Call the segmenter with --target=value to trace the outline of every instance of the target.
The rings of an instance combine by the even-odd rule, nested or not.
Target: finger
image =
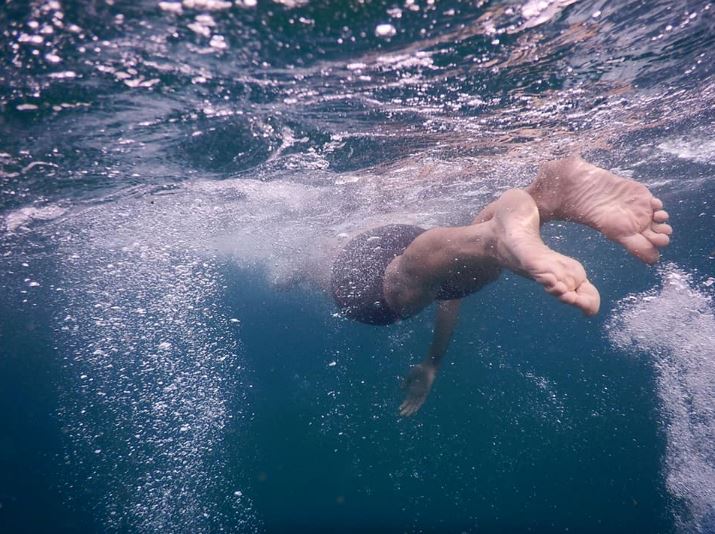
[[[417,412],[420,407],[421,407],[422,403],[421,401],[411,401],[404,411],[405,412],[404,416],[410,416]]]
[[[669,219],[669,215],[666,211],[662,210],[658,210],[654,212],[653,216],[653,220],[656,222],[661,223],[666,221]]]
[[[662,234],[671,235],[673,231],[672,227],[670,225],[666,224],[652,224],[651,227],[654,232]]]
[[[413,406],[414,402],[411,398],[408,398],[402,403],[401,408],[403,410],[408,410]]]
[[[410,406],[406,406],[405,408],[401,410],[400,414],[404,417],[405,417],[409,416],[412,412],[411,408]]]
[[[415,403],[413,413],[415,413],[421,408],[424,403],[424,400],[426,399],[422,399]]]

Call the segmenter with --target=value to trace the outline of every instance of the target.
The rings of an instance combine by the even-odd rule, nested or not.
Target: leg
[[[553,251],[544,244],[540,236],[540,218],[537,206],[529,194],[522,190],[512,190],[506,192],[498,201],[492,221],[497,235],[495,255],[503,266],[517,273],[534,280],[544,286],[546,291],[563,302],[577,307],[587,315],[596,315],[600,306],[600,296],[597,290],[588,280],[583,266],[576,260]]]
[[[659,257],[658,249],[668,245],[672,228],[667,224],[668,214],[662,208],[662,202],[651,194],[645,186],[634,181],[625,179],[590,164],[577,156],[561,160],[545,163],[541,168],[537,178],[526,190],[534,199],[538,207],[542,223],[552,220],[572,221],[592,227],[610,239],[620,244],[633,255],[648,263],[655,263]],[[494,206],[490,204],[476,216],[475,223],[489,221],[494,215]]]
[[[389,265],[385,273],[385,297],[391,308],[405,317],[412,315],[432,302],[441,284],[457,271],[479,272],[485,269],[502,266],[542,284],[546,291],[565,303],[574,305],[590,316],[598,311],[600,300],[597,290],[587,279],[585,271],[579,262],[549,249],[540,238],[540,222],[539,211],[533,198],[523,190],[512,190],[505,193],[489,207],[490,217],[487,222],[456,228],[436,228],[421,235],[399,256]]]

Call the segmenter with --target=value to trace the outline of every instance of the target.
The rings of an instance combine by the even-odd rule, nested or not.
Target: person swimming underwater
[[[600,293],[589,281],[582,265],[576,260],[556,252],[545,245],[540,236],[540,225],[555,220],[576,222],[594,228],[644,262],[651,264],[659,259],[659,249],[668,245],[672,231],[663,204],[640,183],[622,178],[575,156],[542,164],[534,182],[524,189],[510,189],[481,211],[469,226],[426,229],[410,225],[388,225],[366,231],[351,239],[337,255],[333,263],[330,284],[333,298],[343,316],[368,324],[385,325],[414,316],[434,301],[438,304],[432,343],[424,360],[411,369],[405,381],[406,397],[398,412],[409,417],[419,410],[429,394],[457,322],[460,300],[499,278],[501,270],[505,268],[540,283],[547,293],[591,316],[599,312]]]

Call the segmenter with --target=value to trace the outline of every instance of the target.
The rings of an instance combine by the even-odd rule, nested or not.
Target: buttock
[[[397,224],[383,226],[366,231],[349,241],[336,259],[332,267],[331,287],[333,297],[342,315],[366,324],[385,325],[393,323],[400,319],[400,315],[390,308],[385,299],[383,284],[385,271],[389,264],[407,248],[425,230],[417,226]]]

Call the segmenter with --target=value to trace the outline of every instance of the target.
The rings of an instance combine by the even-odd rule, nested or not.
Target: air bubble
[[[392,37],[397,34],[396,28],[391,24],[387,23],[385,24],[380,24],[376,26],[375,31],[375,35],[379,37],[386,38]]]

